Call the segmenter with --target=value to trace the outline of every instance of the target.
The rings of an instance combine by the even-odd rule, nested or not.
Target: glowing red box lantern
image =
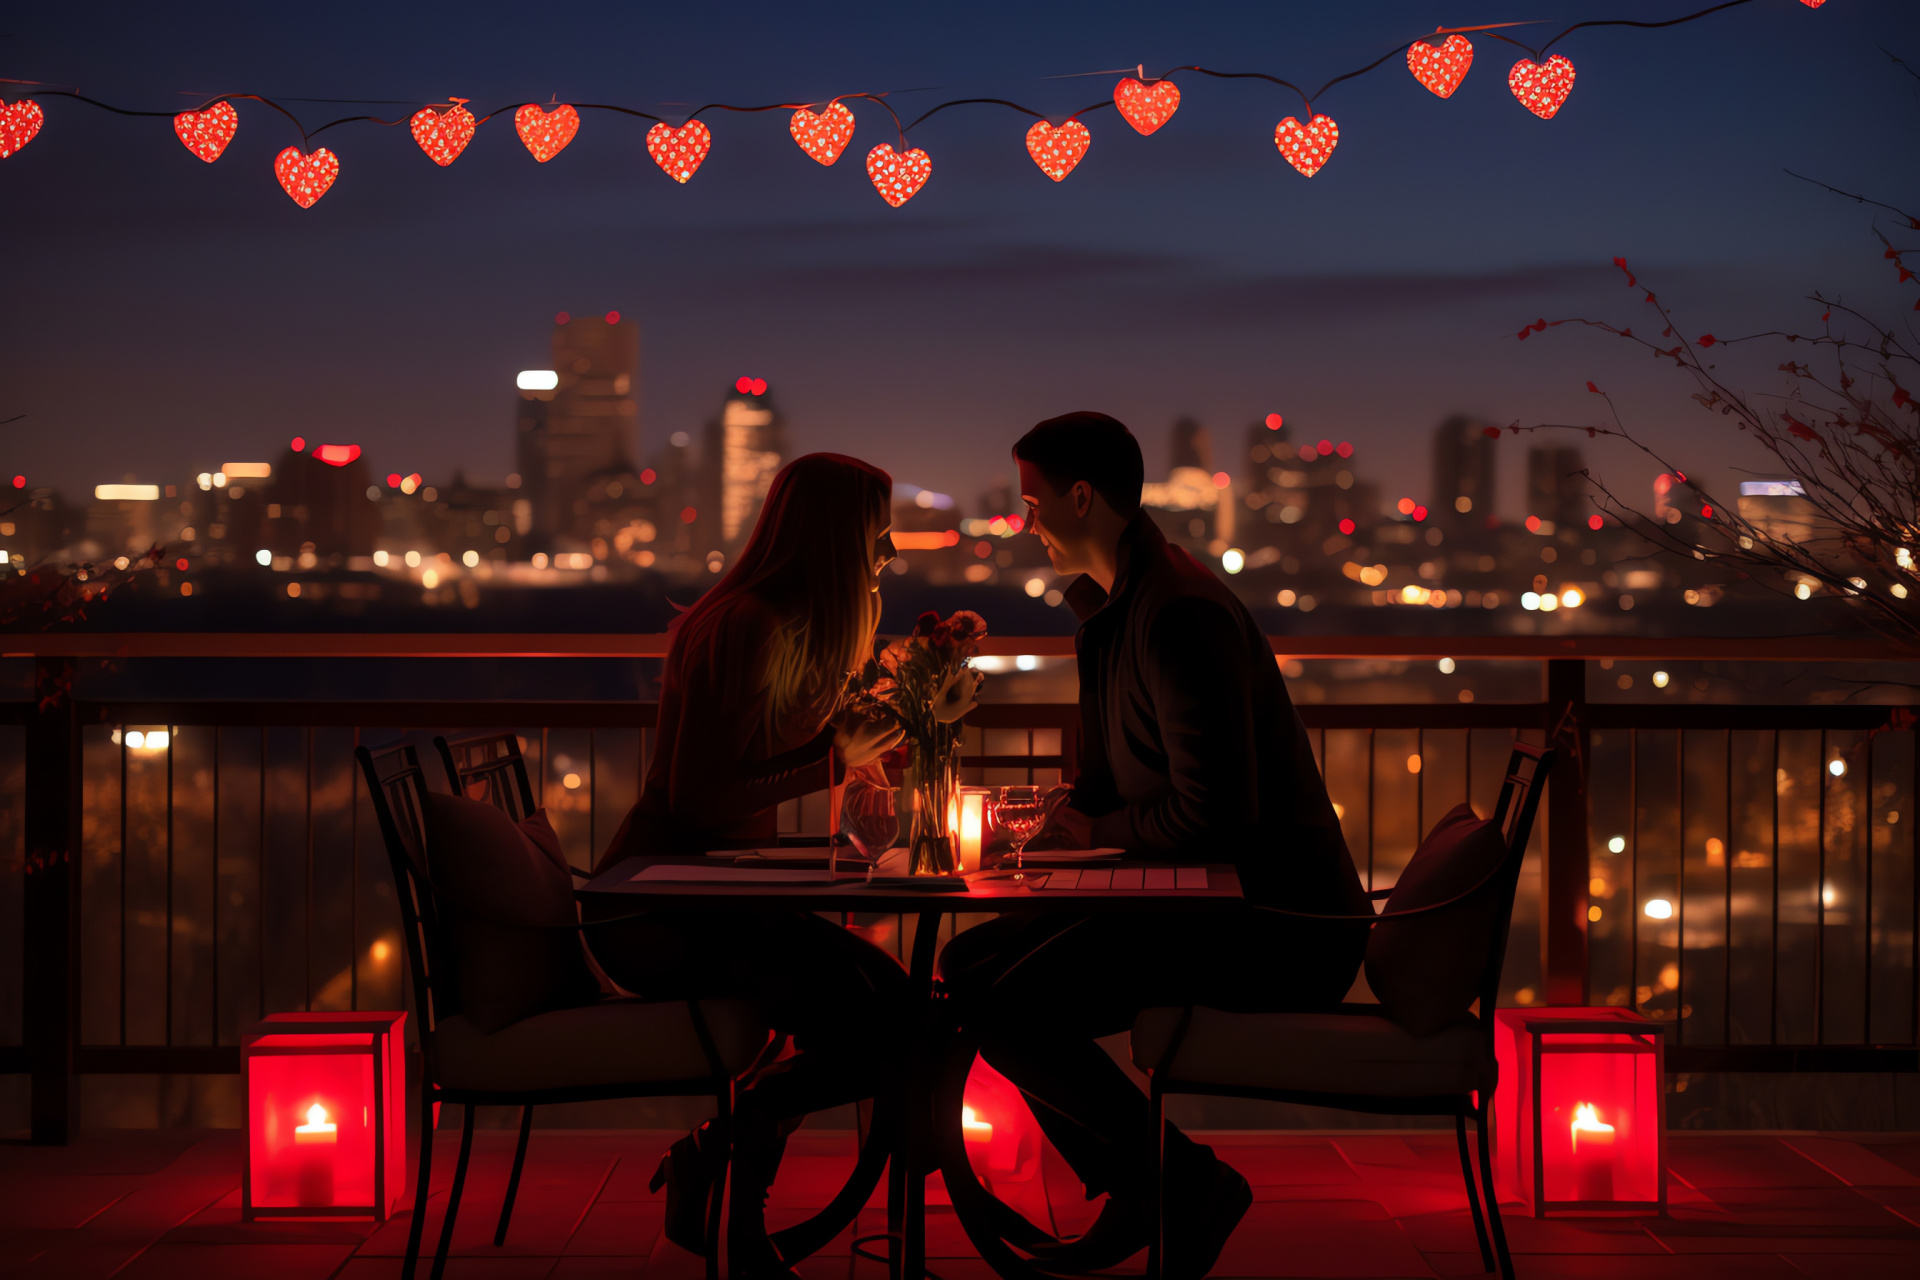
[[[1498,1009],[1496,1039],[1499,1079],[1494,1110],[1495,1164],[1502,1193],[1528,1203],[1535,1218],[1557,1213],[1665,1213],[1663,1050],[1662,1026],[1621,1008]]]
[[[404,1013],[277,1013],[255,1024],[243,1037],[241,1052],[248,1111],[248,1153],[243,1182],[242,1220],[271,1217],[372,1217],[384,1221],[393,1211],[406,1180]]]

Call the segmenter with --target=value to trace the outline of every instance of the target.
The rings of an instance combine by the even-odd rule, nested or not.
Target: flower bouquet
[[[891,720],[904,731],[908,756],[905,787],[912,798],[912,825],[909,840],[909,874],[951,875],[959,871],[953,835],[958,819],[960,720],[974,706],[982,675],[970,666],[988,629],[981,616],[962,609],[943,621],[935,611],[922,614],[911,635],[885,644],[855,681],[854,706]]]

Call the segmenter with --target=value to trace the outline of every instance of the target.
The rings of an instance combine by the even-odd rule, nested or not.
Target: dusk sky
[[[861,169],[868,148],[896,137],[883,109],[854,101],[860,131],[838,165],[818,166],[787,137],[787,112],[707,114],[715,147],[689,185],[674,184],[645,155],[645,120],[588,111],[573,146],[545,166],[528,156],[504,112],[445,170],[423,156],[403,127],[346,124],[320,136],[343,164],[334,190],[303,211],[275,183],[271,158],[299,135],[268,108],[242,101],[237,140],[213,166],[187,153],[164,118],[129,118],[50,98],[41,136],[0,165],[0,419],[0,465],[78,496],[103,480],[180,480],[230,459],[275,457],[290,436],[361,445],[375,468],[496,481],[511,469],[514,372],[545,367],[552,315],[622,311],[642,326],[641,459],[676,430],[698,430],[739,374],[767,379],[798,448],[849,451],[972,505],[1026,425],[1069,409],[1100,408],[1134,425],[1159,473],[1170,422],[1191,413],[1236,448],[1247,423],[1276,410],[1306,436],[1352,440],[1362,472],[1416,498],[1428,495],[1429,431],[1452,411],[1523,423],[1597,421],[1587,378],[1615,392],[1627,422],[1709,476],[1744,460],[1680,374],[1601,334],[1566,328],[1516,343],[1525,322],[1584,314],[1640,326],[1652,318],[1609,265],[1618,254],[1680,311],[1689,336],[1817,325],[1807,293],[1824,288],[1906,324],[1916,285],[1898,285],[1872,234],[1875,212],[1787,176],[1787,169],[1912,209],[1920,82],[1888,55],[1920,65],[1920,6],[1909,0],[1759,0],[1674,30],[1582,30],[1555,47],[1578,67],[1575,91],[1551,122],[1522,110],[1504,83],[1519,51],[1479,34],[1466,83],[1444,102],[1416,84],[1400,57],[1314,102],[1342,131],[1337,153],[1311,180],[1281,161],[1272,129],[1301,102],[1276,86],[1180,73],[1181,110],[1153,137],[1140,137],[1108,106],[1087,116],[1092,149],[1062,184],[1043,176],[1023,149],[1028,118],[991,105],[945,111],[909,136],[933,157],[932,181],[900,210],[882,203]],[[15,5],[0,20],[0,77],[63,86],[129,109],[178,111],[224,91],[277,96],[311,126],[363,110],[393,118],[456,95],[479,111],[526,100],[618,103],[675,119],[702,102],[771,103],[886,90],[905,119],[948,97],[1005,96],[1057,117],[1109,98],[1120,67],[1195,64],[1319,83],[1436,26],[1547,18],[1513,34],[1532,43],[1582,18],[1665,19],[1701,6],[1691,0],[1221,4],[659,5],[578,2],[565,5]],[[1591,452],[1609,483],[1639,492],[1653,468],[1620,453]],[[1742,386],[1772,391],[1781,350],[1743,356]],[[1520,441],[1503,461],[1504,509],[1517,514]],[[367,108],[292,99],[390,100]]]

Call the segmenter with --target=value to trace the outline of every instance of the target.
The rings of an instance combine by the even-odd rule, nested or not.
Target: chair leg
[[[465,1105],[460,1147],[441,1233],[429,1280],[441,1280],[450,1249],[470,1156],[475,1122],[476,1107],[470,1103]]]
[[[1464,1112],[1455,1114],[1457,1143],[1467,1198],[1469,1203],[1484,1270],[1491,1273],[1495,1268],[1495,1259],[1491,1248],[1475,1179],[1476,1177],[1470,1155]]]
[[[533,1108],[531,1104],[523,1106],[516,1150],[494,1239],[495,1247],[503,1247],[516,1200],[518,1184],[521,1177],[529,1139]]]
[[[733,1084],[730,1079],[724,1088],[716,1091],[715,1136],[720,1140],[719,1155],[720,1166],[710,1196],[707,1224],[706,1280],[721,1280],[722,1275],[731,1273],[731,1260],[723,1257],[725,1233],[723,1227],[732,1172],[733,1118]]]
[[[1492,1172],[1489,1137],[1488,1111],[1483,1097],[1475,1115],[1479,1151],[1481,1183],[1485,1199],[1485,1206],[1502,1280],[1514,1280],[1513,1264],[1502,1222]]]
[[[1149,1120],[1153,1137],[1154,1162],[1152,1196],[1154,1219],[1145,1274],[1146,1280],[1159,1280],[1163,1273],[1165,1248],[1166,1198],[1164,1095],[1157,1075],[1151,1079],[1149,1095]]]
[[[417,1164],[416,1190],[401,1280],[413,1280],[420,1253],[430,1188],[431,1166],[435,1132],[434,1127],[435,1113],[430,1090],[423,1082],[421,1091],[420,1140]]]

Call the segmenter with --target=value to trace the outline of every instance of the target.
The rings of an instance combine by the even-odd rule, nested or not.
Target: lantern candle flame
[[[978,1119],[976,1113],[971,1106],[962,1106],[962,1123],[963,1137],[966,1142],[988,1143],[992,1140],[994,1126],[990,1123]]]
[[[1615,1126],[1600,1122],[1594,1104],[1576,1104],[1574,1118],[1570,1127],[1576,1188],[1575,1199],[1582,1201],[1611,1201],[1614,1197],[1613,1160],[1616,1134]]]
[[[297,1202],[304,1207],[326,1207],[335,1203],[335,1157],[337,1149],[337,1126],[329,1121],[325,1107],[315,1102],[306,1112],[308,1123],[297,1127],[294,1132],[295,1146],[307,1148],[299,1157],[297,1175]]]

